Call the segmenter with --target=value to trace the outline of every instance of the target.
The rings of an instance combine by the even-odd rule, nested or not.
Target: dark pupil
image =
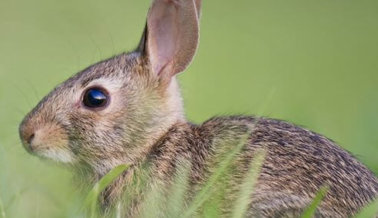
[[[84,96],[83,102],[85,106],[93,108],[97,107],[101,107],[107,104],[107,97],[105,93],[101,89],[95,88],[94,88],[92,89],[87,90]]]

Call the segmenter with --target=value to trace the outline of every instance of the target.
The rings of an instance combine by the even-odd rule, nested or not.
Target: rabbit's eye
[[[109,100],[108,93],[104,90],[102,88],[94,87],[93,88],[89,88],[89,89],[85,91],[83,98],[83,103],[86,107],[96,109],[101,108],[107,106]]]

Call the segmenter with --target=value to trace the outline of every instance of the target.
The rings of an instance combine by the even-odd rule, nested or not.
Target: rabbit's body
[[[348,153],[340,148],[328,139],[317,134],[286,122],[269,119],[240,116],[214,118],[200,125],[182,122],[176,124],[150,148],[145,160],[150,163],[151,178],[167,185],[175,178],[178,166],[184,160],[191,162],[191,169],[189,173],[191,190],[196,191],[204,184],[217,166],[218,158],[228,154],[233,150],[240,140],[253,129],[245,145],[235,158],[230,176],[226,182],[225,190],[226,194],[222,204],[222,211],[227,217],[239,193],[239,189],[248,171],[251,161],[256,153],[262,149],[266,150],[267,154],[253,195],[249,212],[249,217],[299,217],[303,211],[311,202],[322,186],[329,185],[329,190],[317,212],[318,217],[347,217],[353,214],[377,196],[378,188],[378,181],[371,172]],[[120,191],[112,192],[111,188],[107,191],[113,195],[105,196],[107,202],[119,198]],[[134,205],[132,209],[128,208],[128,212],[138,213],[138,205]],[[121,180],[121,187],[129,182]],[[127,185],[123,189],[128,189]]]
[[[258,150],[265,149],[267,153],[251,202],[249,217],[265,217],[298,216],[304,209],[323,185],[328,185],[330,190],[318,210],[318,216],[339,217],[347,217],[356,213],[359,209],[377,196],[378,184],[377,179],[370,171],[351,156],[328,139],[285,122],[261,118],[245,117],[222,117],[212,119],[201,125],[190,124],[185,118],[180,93],[175,75],[185,69],[193,58],[198,42],[198,23],[200,0],[154,0],[148,16],[147,26],[139,46],[134,52],[125,53],[93,65],[64,82],[43,99],[25,118],[20,127],[20,135],[26,150],[39,156],[56,160],[71,165],[89,180],[94,183],[113,168],[121,164],[128,164],[132,167],[103,193],[102,206],[109,209],[124,194],[128,197],[125,206],[128,216],[134,217],[139,211],[148,189],[157,186],[163,190],[168,187],[181,164],[190,162],[189,183],[191,187],[188,199],[205,183],[216,169],[223,156],[231,152],[247,134],[249,138],[233,160],[231,173],[222,179],[225,185],[225,193],[222,206],[223,213],[227,215],[231,209],[230,203],[237,197],[239,187],[248,170],[250,162]],[[137,174],[148,179],[144,189],[132,187]]]

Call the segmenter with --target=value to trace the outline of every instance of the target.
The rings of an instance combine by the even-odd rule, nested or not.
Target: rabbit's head
[[[175,75],[185,69],[191,61],[197,48],[199,32],[198,18],[201,0],[154,0],[148,14],[147,23],[142,39],[137,49],[133,52],[119,55],[91,66],[72,77],[57,87],[40,102],[24,119],[20,126],[20,135],[25,148],[30,152],[39,156],[74,165],[80,163],[88,164],[100,173],[122,163],[132,163],[143,157],[149,146],[155,142],[174,124],[184,120],[180,95]]]

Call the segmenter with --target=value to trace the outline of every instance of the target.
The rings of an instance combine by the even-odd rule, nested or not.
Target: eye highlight
[[[91,109],[100,109],[105,108],[108,104],[110,98],[108,94],[103,88],[98,87],[94,87],[87,89],[84,94],[82,101],[84,106]]]

